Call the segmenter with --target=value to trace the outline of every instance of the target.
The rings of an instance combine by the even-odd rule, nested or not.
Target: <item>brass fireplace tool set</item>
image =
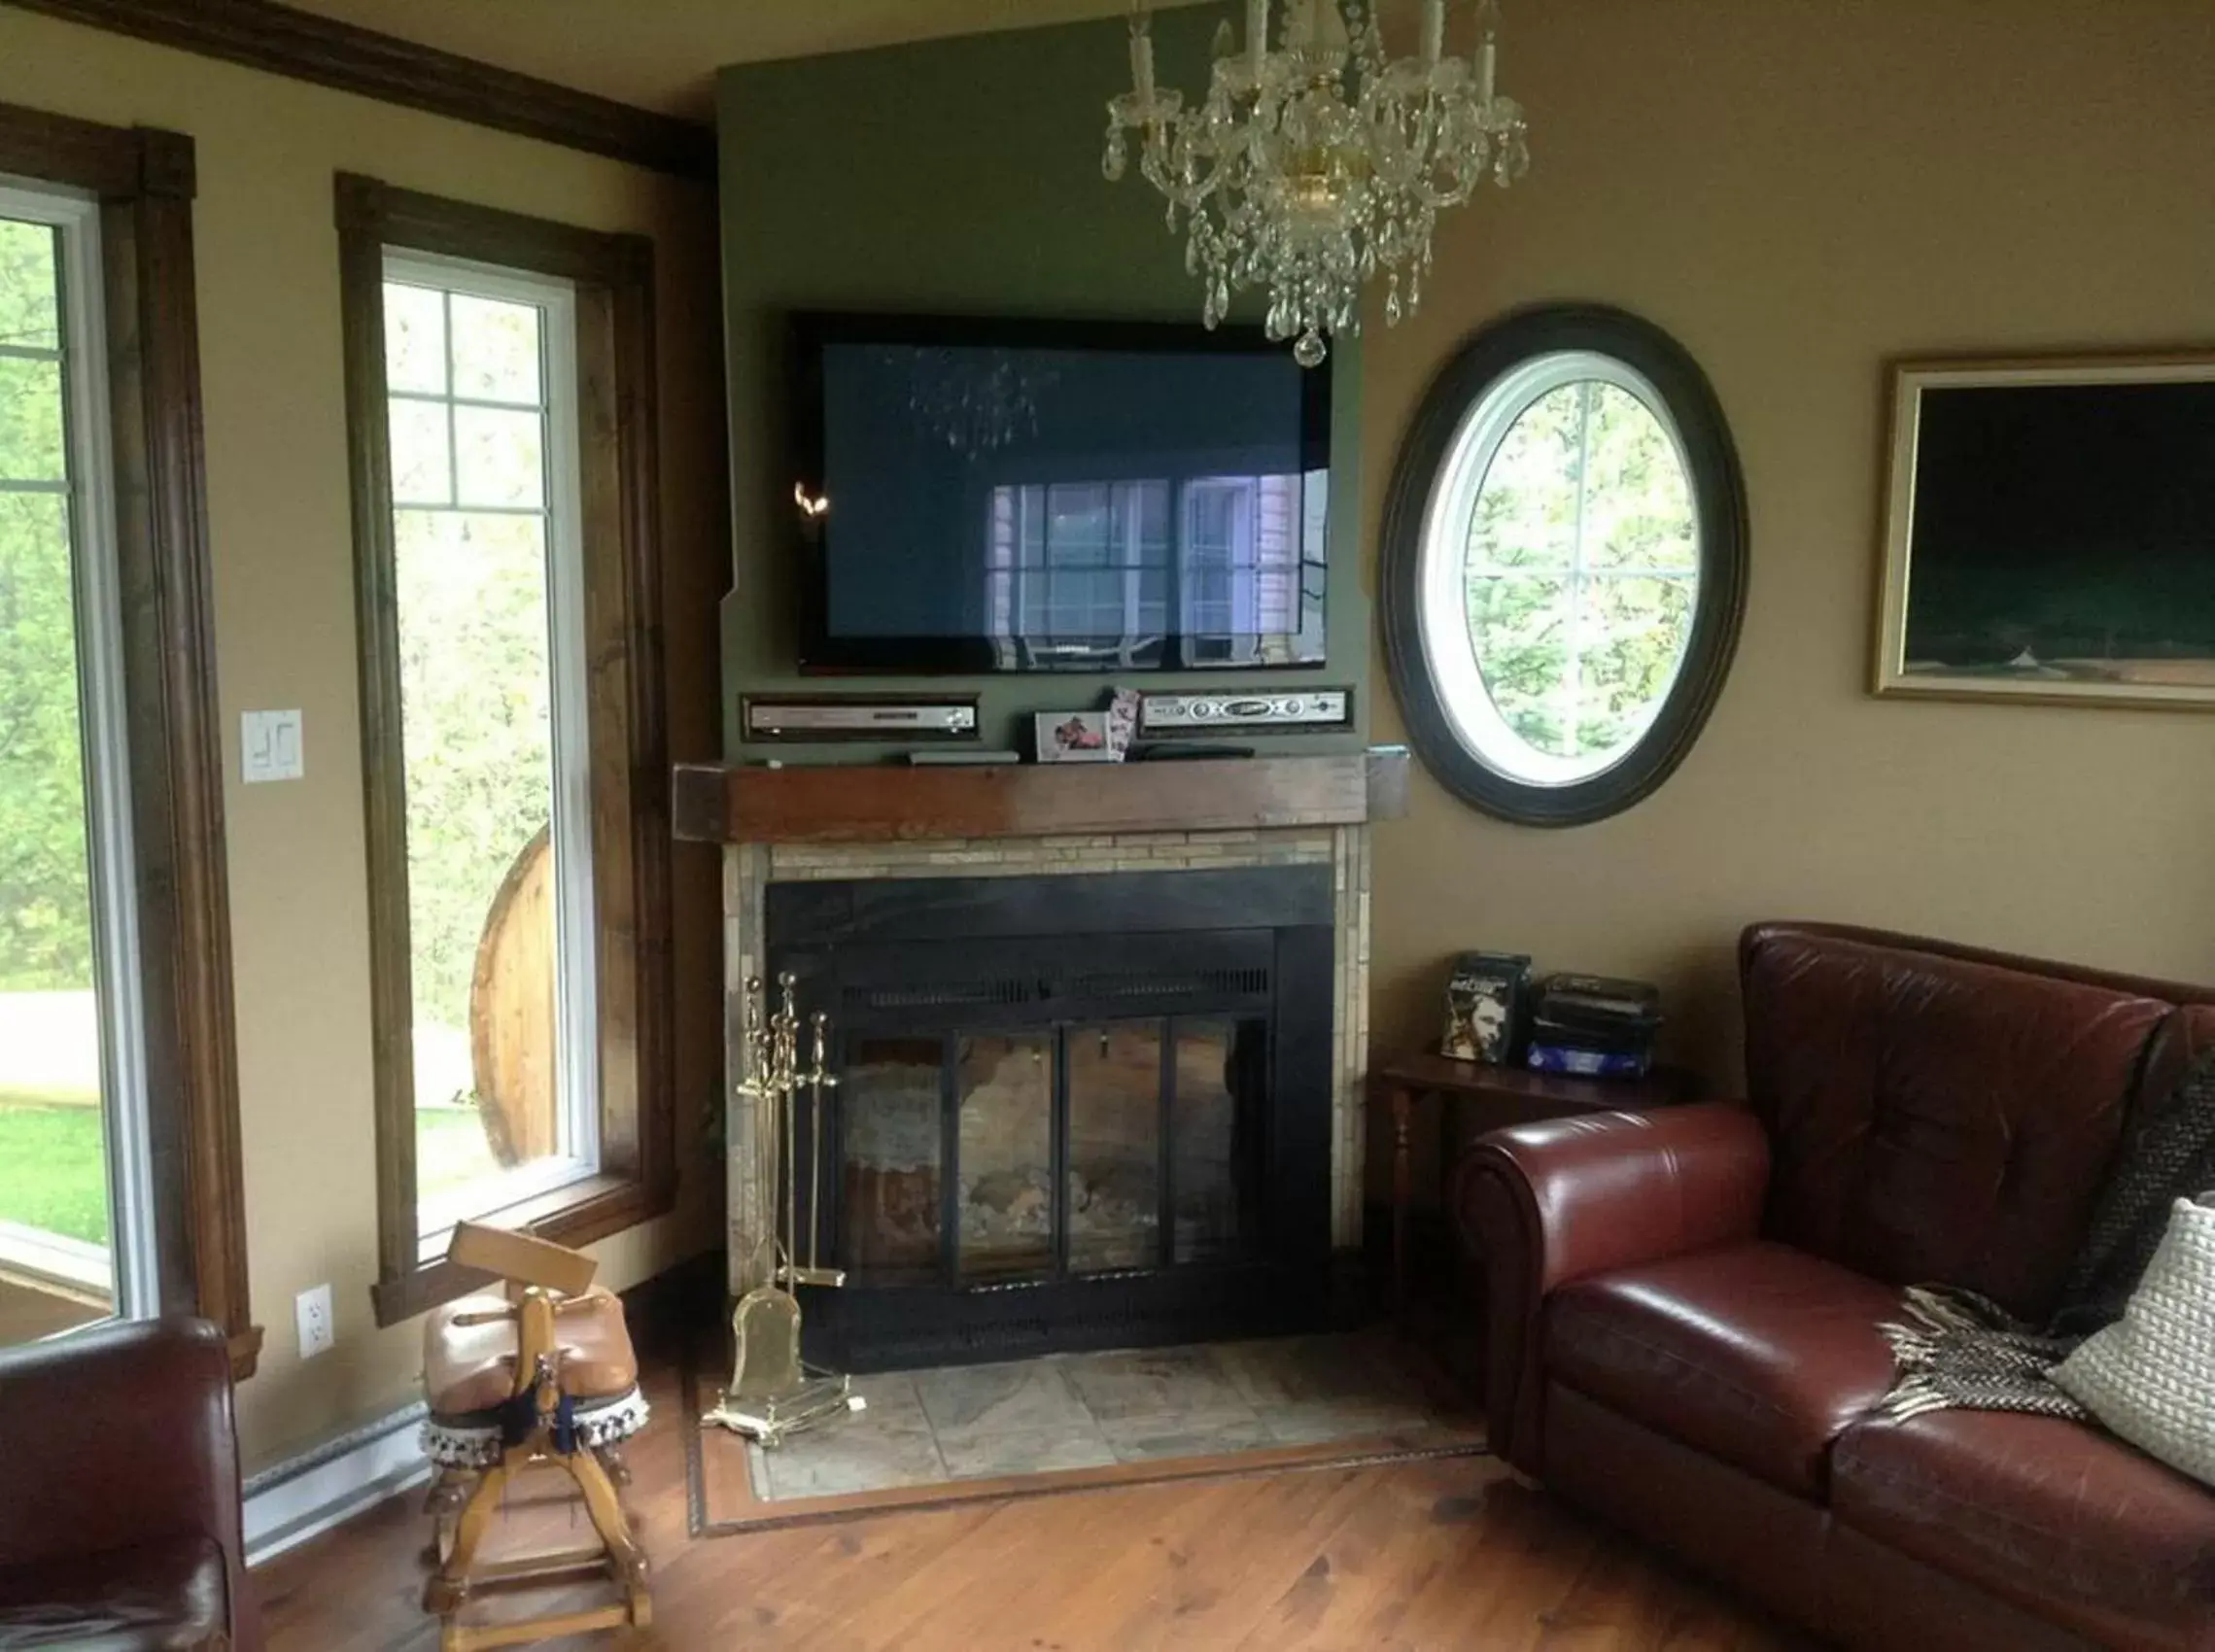
[[[807,1365],[801,1354],[801,1309],[795,1287],[841,1288],[845,1271],[818,1265],[825,1096],[839,1081],[826,1067],[828,1017],[819,1011],[808,1018],[812,1052],[807,1070],[798,1065],[802,1024],[796,1002],[796,976],[779,976],[779,1008],[765,1015],[764,982],[757,977],[746,981],[748,1075],[736,1091],[752,1104],[752,1209],[766,1218],[768,1231],[755,1252],[749,1277],[758,1282],[739,1299],[732,1319],[737,1359],[732,1383],[703,1420],[775,1447],[786,1436],[864,1407],[847,1375]],[[803,1264],[800,1177],[797,1160],[798,1097],[808,1092],[810,1143]]]

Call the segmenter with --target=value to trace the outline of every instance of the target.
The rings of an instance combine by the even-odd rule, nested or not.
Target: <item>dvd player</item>
[[[1273,729],[1317,731],[1343,730],[1352,727],[1352,690],[1347,687],[1296,691],[1146,693],[1141,699],[1140,733],[1150,735]]]

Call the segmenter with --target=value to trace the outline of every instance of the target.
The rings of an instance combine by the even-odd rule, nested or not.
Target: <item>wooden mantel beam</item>
[[[1223,760],[966,767],[874,765],[790,767],[680,765],[674,770],[672,816],[679,840],[732,843],[808,843],[960,840],[1108,833],[1220,831],[1348,825],[1400,816],[1406,809],[1407,752],[1399,746],[1351,753]]]

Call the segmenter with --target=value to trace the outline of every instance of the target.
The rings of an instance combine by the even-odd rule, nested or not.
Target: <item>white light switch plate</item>
[[[302,715],[298,709],[243,712],[241,738],[244,782],[254,783],[297,779],[304,774]]]

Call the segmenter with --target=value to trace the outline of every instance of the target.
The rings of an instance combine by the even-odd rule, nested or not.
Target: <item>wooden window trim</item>
[[[578,90],[498,65],[267,0],[11,0],[21,8],[80,24],[683,177],[707,181],[716,175],[715,134],[712,127]]]
[[[122,128],[0,104],[0,172],[92,192],[100,198],[128,739],[159,1295],[163,1311],[193,1311],[225,1329],[237,1378],[254,1373],[263,1334],[251,1321],[240,1144],[216,643],[206,506],[192,217],[196,165],[190,137],[150,128]]]
[[[393,188],[347,173],[336,178],[349,452],[352,477],[370,924],[380,1276],[371,1293],[379,1325],[392,1325],[483,1286],[487,1276],[444,1262],[419,1260],[402,760],[382,287],[386,249],[443,256],[566,279],[576,285],[578,405],[600,1002],[601,1175],[506,1218],[529,1232],[569,1245],[586,1245],[671,1210],[675,1202],[670,832],[658,510],[657,406],[652,244],[645,236],[606,234]]]

